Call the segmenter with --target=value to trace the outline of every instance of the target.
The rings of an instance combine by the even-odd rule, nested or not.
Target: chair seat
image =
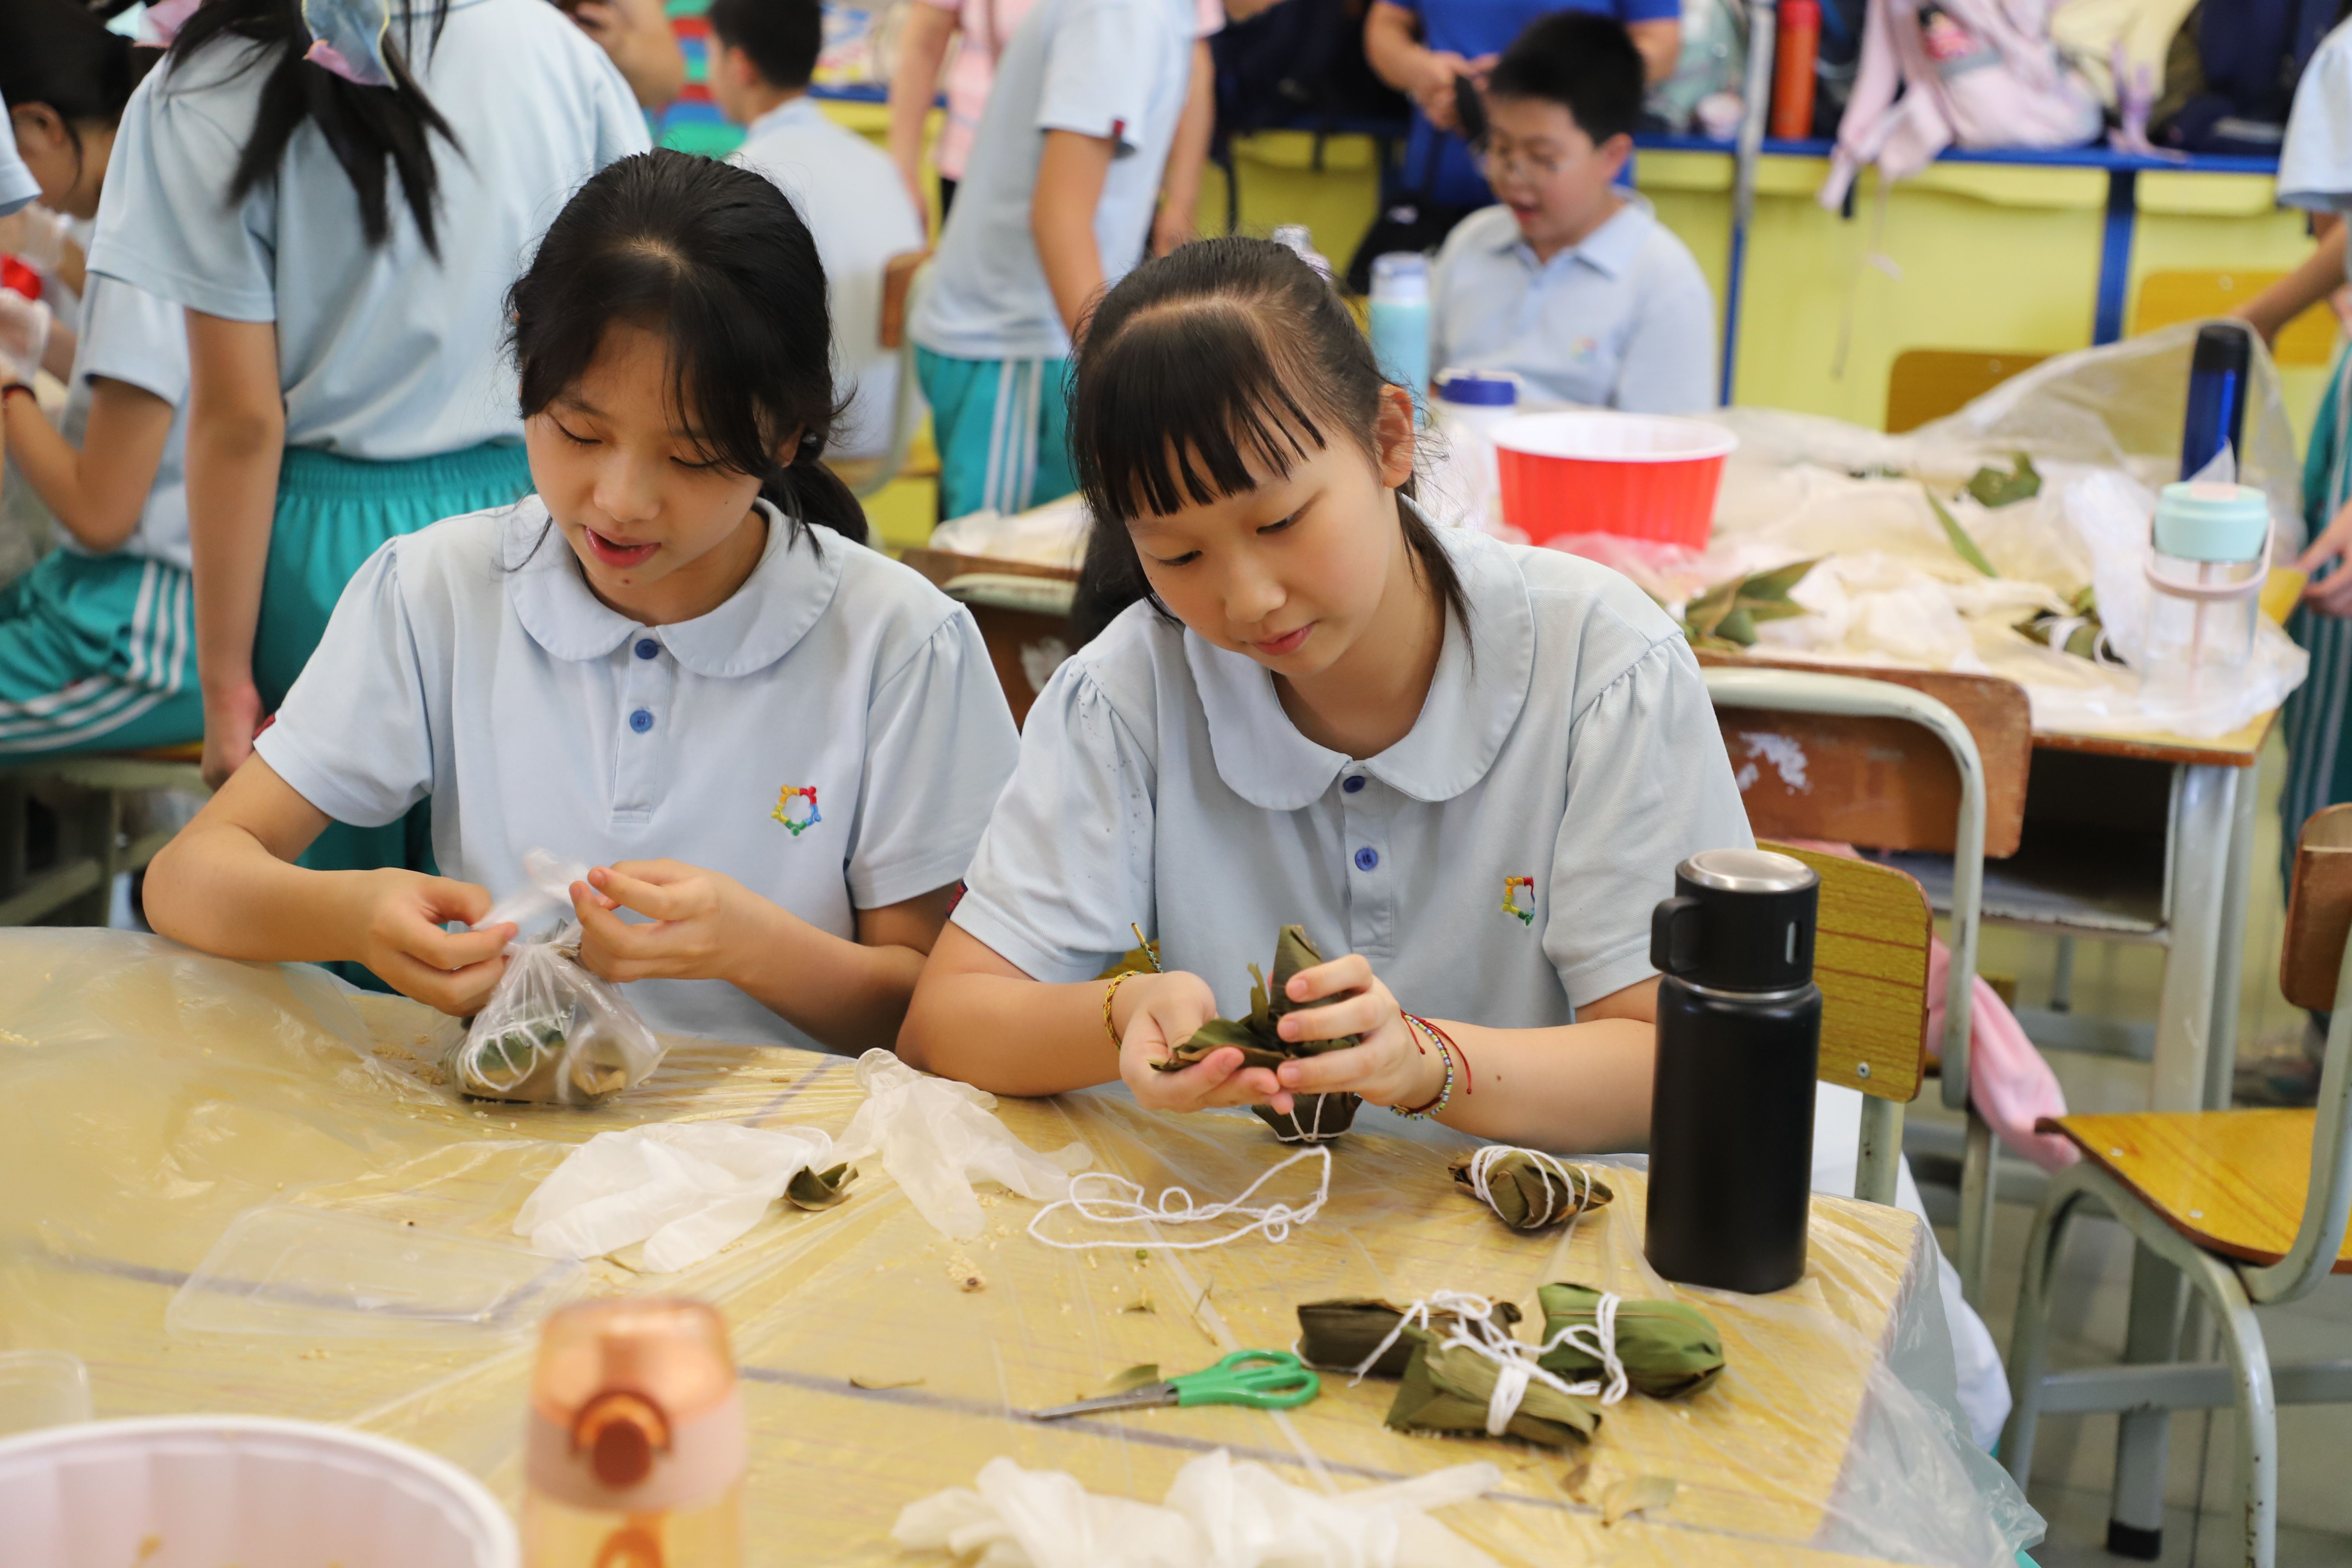
[[[2308,1184],[2315,1112],[2308,1110],[2248,1110],[2210,1112],[2084,1115],[2042,1120],[2036,1131],[2063,1134],[2188,1239],[2213,1253],[2257,1265],[2274,1265],[2290,1250],[2302,1216]],[[2333,1268],[2335,1273],[2352,1273],[2352,1237],[2348,1237]]]

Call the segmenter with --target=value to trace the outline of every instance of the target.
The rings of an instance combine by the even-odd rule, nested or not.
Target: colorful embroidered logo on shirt
[[[1504,912],[1517,918],[1525,925],[1531,925],[1535,911],[1535,884],[1532,877],[1506,877],[1501,908]]]
[[[817,790],[815,786],[788,786],[782,789],[777,804],[772,815],[773,820],[784,826],[795,837],[822,820],[817,805]]]

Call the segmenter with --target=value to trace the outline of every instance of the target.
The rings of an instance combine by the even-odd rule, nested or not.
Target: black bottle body
[[[1675,1282],[1760,1295],[1793,1285],[1804,1272],[1811,1174],[1814,1093],[1822,1011],[1822,994],[1811,982],[1771,992],[1721,990],[1697,985],[1669,973],[1659,987],[1645,1253],[1654,1268]]]

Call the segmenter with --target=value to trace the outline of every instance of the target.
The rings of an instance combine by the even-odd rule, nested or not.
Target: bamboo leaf
[[[1999,508],[2031,499],[2039,494],[2042,488],[2042,479],[2028,455],[2021,452],[2014,456],[2012,468],[2007,472],[1990,466],[1982,467],[1969,479],[1966,489],[1968,493],[1988,509]]]
[[[1922,490],[1953,548],[1962,560],[1987,577],[1998,577],[1997,572],[1956,519],[1932,491],[1923,485]]]

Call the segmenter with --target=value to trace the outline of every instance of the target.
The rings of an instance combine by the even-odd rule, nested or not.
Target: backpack
[[[2204,84],[2163,129],[2158,139],[2168,145],[2190,151],[2273,157],[2280,150],[2295,86],[2313,52],[2337,18],[2340,0],[2231,0],[2225,4],[2207,4],[2197,21],[2196,41]]]
[[[1870,0],[1857,77],[1840,127],[1831,171],[1817,198],[1824,207],[1838,211],[1862,165],[1875,163],[1885,182],[1901,179],[1927,165],[1946,146],[2053,148],[2083,145],[2100,135],[2105,121],[2096,93],[2063,60],[2048,36],[2046,0]]]
[[[1402,124],[1408,114],[1406,100],[1373,75],[1363,48],[1365,0],[1281,0],[1257,15],[1224,26],[1210,39],[1215,68],[1216,125],[1214,149],[1223,163],[1233,135],[1276,128],[1306,129],[1327,132],[1342,121],[1370,120]]]

